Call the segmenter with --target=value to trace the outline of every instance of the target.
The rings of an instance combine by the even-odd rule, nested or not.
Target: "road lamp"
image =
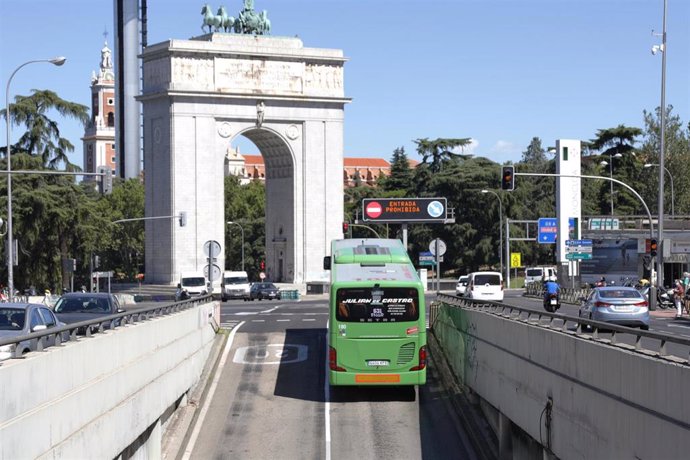
[[[613,157],[619,159],[623,157],[623,155],[619,153],[614,154],[608,154],[609,158],[609,161],[602,160],[600,163],[601,166],[609,166],[610,174],[610,178],[612,178]],[[610,208],[611,216],[613,216],[614,212],[613,184],[612,180],[610,183],[610,201],[611,199]]]
[[[661,86],[660,115],[660,129],[659,180],[658,211],[658,242],[660,246],[657,256],[657,286],[663,289],[664,281],[664,275],[663,252],[664,248],[663,233],[664,197],[664,182],[665,140],[665,120],[666,116],[665,97],[666,61],[667,48],[666,37],[666,22],[667,0],[664,0],[662,27],[662,41],[661,45],[654,45],[651,51],[655,56],[658,52],[662,52]],[[656,35],[653,30],[652,35]]]
[[[244,271],[244,232],[243,227],[239,223],[232,221],[228,221],[227,224],[233,224],[238,225],[241,231],[241,236],[242,240],[241,247],[241,270]]]
[[[669,179],[670,177],[671,189],[671,203],[672,207],[671,212],[672,217],[675,217],[674,204],[674,191],[673,178],[669,170],[665,167],[664,168],[663,168],[667,174],[668,173]],[[643,165],[644,168],[656,167],[660,167],[660,165],[658,164],[654,164],[648,163]]]
[[[51,59],[35,60],[27,61],[16,68],[9,77],[6,87],[6,127],[7,145],[6,149],[7,169],[7,193],[8,207],[7,230],[7,255],[8,277],[8,296],[11,302],[14,295],[14,282],[13,271],[14,257],[12,217],[12,188],[10,130],[11,123],[9,90],[11,82],[15,74],[23,67],[30,64],[43,62],[50,63],[57,66],[61,66],[66,61],[66,57],[56,57]]]
[[[483,189],[480,193],[490,193],[496,196],[498,200],[499,204],[499,214],[500,222],[499,226],[500,234],[500,250],[499,248],[501,273],[503,274],[504,270],[503,249],[503,219],[502,206],[502,202],[499,195],[495,192],[487,189]]]

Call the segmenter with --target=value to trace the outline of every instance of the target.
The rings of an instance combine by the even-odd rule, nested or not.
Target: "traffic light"
[[[187,220],[186,212],[182,211],[181,211],[179,215],[179,223],[180,227],[182,227],[186,226]]]
[[[260,270],[265,270],[265,261],[261,260],[260,263]]]
[[[100,168],[103,175],[101,178],[101,194],[111,194],[113,185],[112,168],[105,166]]]
[[[99,268],[100,264],[100,257],[97,255],[95,255],[94,258],[94,268]]]
[[[510,191],[514,190],[514,166],[503,166],[502,168],[501,185],[501,189]]]
[[[349,230],[349,223],[348,221],[344,221],[342,224],[342,228],[343,234],[347,234]]]
[[[658,239],[651,239],[650,242],[650,255],[651,257],[655,257],[657,254],[658,247],[657,240]]]

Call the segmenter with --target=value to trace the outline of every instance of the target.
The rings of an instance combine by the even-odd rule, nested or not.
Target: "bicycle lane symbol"
[[[257,345],[238,348],[233,358],[233,363],[244,364],[275,365],[301,362],[306,360],[308,355],[308,349],[306,345],[288,344],[268,344],[266,345]]]

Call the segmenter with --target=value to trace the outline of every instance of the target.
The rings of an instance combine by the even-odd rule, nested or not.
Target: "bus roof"
[[[334,240],[332,244],[332,282],[360,282],[383,281],[415,283],[420,282],[417,274],[400,240],[388,239],[347,239],[345,240]]]
[[[344,240],[334,240],[332,244],[332,257],[334,265],[341,264],[389,264],[393,263],[402,264],[410,264],[411,262],[400,240],[390,239],[346,239]]]

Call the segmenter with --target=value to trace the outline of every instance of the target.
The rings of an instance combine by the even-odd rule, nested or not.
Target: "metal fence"
[[[437,319],[442,304],[498,315],[508,319],[525,322],[537,326],[549,328],[607,344],[626,346],[624,342],[619,341],[621,336],[631,336],[633,343],[631,349],[649,356],[655,356],[686,365],[690,365],[690,338],[685,338],[673,335],[627,327],[599,321],[556,313],[529,309],[525,307],[513,306],[498,302],[473,300],[446,294],[439,294],[436,301],[431,302],[429,309],[429,326],[433,331],[433,326]],[[682,347],[683,351],[682,356],[668,353],[668,344],[676,344]],[[600,335],[603,331],[610,333],[610,337],[605,338]],[[642,344],[643,339],[650,341],[645,348]],[[650,347],[650,343],[655,343],[656,347]]]
[[[198,297],[194,297],[188,300],[156,306],[143,308],[116,314],[105,316],[52,328],[22,336],[0,339],[0,348],[9,345],[17,345],[13,353],[13,358],[22,358],[23,347],[18,346],[24,342],[28,341],[32,351],[40,352],[49,347],[49,343],[54,339],[55,346],[59,346],[63,343],[78,340],[78,337],[90,337],[95,334],[103,332],[107,329],[115,329],[119,327],[144,321],[154,318],[171,314],[213,301],[212,295]]]
[[[588,297],[592,290],[589,288],[560,288],[560,298],[561,302],[573,304],[579,304],[582,297]],[[526,296],[543,297],[544,293],[544,289],[542,283],[532,283],[525,287],[524,295]]]

